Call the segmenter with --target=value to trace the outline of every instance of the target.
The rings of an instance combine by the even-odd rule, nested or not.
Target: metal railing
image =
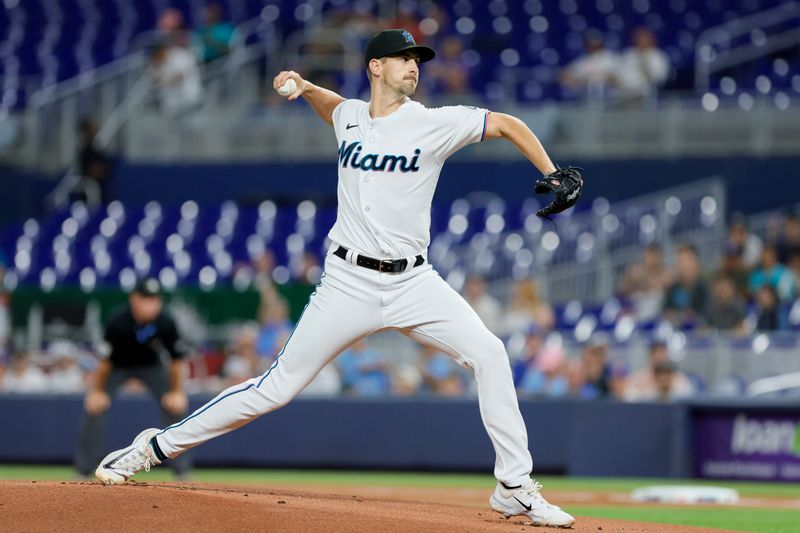
[[[800,336],[797,332],[759,333],[745,336],[714,332],[700,333],[674,332],[668,339],[670,357],[678,369],[688,376],[695,389],[695,397],[750,397],[780,394],[800,387]],[[25,331],[17,330],[15,334],[19,346],[25,346],[30,355],[44,354],[44,345],[59,340],[69,340],[79,345],[96,345],[102,338],[100,315],[93,303],[93,308],[83,326],[48,326],[42,323],[40,308],[31,309],[31,318]],[[390,374],[395,374],[410,366],[417,368],[422,364],[419,343],[395,331],[387,331],[371,335],[366,340],[368,346],[383,355]],[[612,366],[623,374],[637,372],[647,367],[651,335],[638,333],[621,343],[612,342],[609,348],[609,359]],[[192,342],[220,349],[230,346],[237,330],[237,325],[209,326],[198,322]],[[580,359],[585,346],[567,331],[550,333],[546,343],[563,347],[566,360]],[[202,370],[189,387],[195,392],[209,391],[217,384]],[[513,362],[521,356],[512,337],[506,341],[507,351]],[[200,370],[205,368],[202,354],[198,354],[191,358]]]
[[[754,109],[744,110],[723,103],[713,112],[700,108],[696,99],[675,98],[657,109],[643,111],[621,110],[598,110],[583,104],[564,104],[558,107],[537,108],[513,106],[501,106],[494,110],[515,114],[530,126],[550,152],[562,158],[620,158],[673,157],[699,155],[766,155],[797,154],[800,135],[800,106],[782,110],[757,99]],[[238,90],[254,95],[251,100],[232,98],[219,106],[208,105],[203,110],[204,121],[215,126],[198,132],[200,142],[194,143],[181,153],[179,160],[200,162],[212,160],[245,161],[326,160],[330,158],[333,135],[304,102],[277,102],[266,107],[258,98],[256,72],[244,70],[237,81]],[[151,114],[134,117],[130,125],[135,134],[127,148],[127,160],[145,162],[165,159],[160,150],[168,134],[158,116]],[[454,156],[462,160],[498,160],[520,157],[512,143],[491,142],[474,145]],[[251,79],[254,88],[248,92],[243,88]],[[436,105],[436,101],[427,101],[425,105]]]
[[[643,245],[654,241],[662,246],[666,262],[670,261],[675,247],[681,243],[691,243],[697,247],[702,264],[715,264],[723,247],[725,236],[726,189],[722,178],[713,177],[613,204],[613,212],[599,204],[590,211],[559,218],[556,228],[549,227],[535,217],[535,209],[531,210],[532,225],[519,230],[488,236],[484,233],[468,242],[458,243],[458,237],[449,232],[440,233],[432,243],[429,254],[434,265],[458,290],[469,273],[483,274],[490,282],[490,293],[504,299],[513,280],[532,276],[541,280],[541,289],[547,300],[556,304],[576,300],[586,303],[603,302],[614,295],[619,280],[627,266],[640,259]],[[512,241],[517,241],[517,245],[509,248]]]
[[[711,76],[716,72],[769,55],[776,51],[800,45],[800,27],[786,29],[778,28],[780,24],[795,19],[800,20],[800,2],[790,2],[740,19],[736,19],[703,31],[698,38],[695,45],[695,86],[698,91],[705,91],[709,89]],[[729,46],[735,38],[747,34],[756,29],[763,31],[777,29],[778,33],[770,35],[764,33],[762,42],[750,42],[731,47]]]
[[[122,101],[110,114],[103,123],[94,140],[97,149],[106,150],[125,123],[148,97],[152,85],[147,73],[143,73],[130,90],[126,92]],[[61,207],[67,203],[71,194],[80,188],[86,196],[87,205],[99,205],[101,200],[100,187],[95,181],[82,176],[76,162],[72,162],[64,176],[46,199],[48,206],[54,208]]]
[[[79,119],[83,117],[92,117],[101,123],[112,114],[144,73],[147,65],[147,59],[143,53],[135,53],[61,83],[38,90],[33,94],[25,112],[26,164],[33,167],[51,171],[71,164],[75,159],[78,148],[78,138],[76,131]]]
[[[149,62],[144,51],[140,50],[102,67],[98,68],[56,85],[42,89],[34,93],[25,114],[26,144],[26,164],[45,170],[69,167],[47,200],[53,206],[63,205],[73,190],[82,189],[90,202],[99,195],[98,187],[82,177],[75,163],[79,139],[75,132],[79,119],[90,116],[102,124],[95,140],[97,148],[106,150],[121,139],[119,135],[123,128],[136,113],[152,96],[152,87],[147,70]],[[226,102],[238,97],[239,102],[252,99],[254,94],[247,92],[254,84],[241,82],[242,73],[248,65],[257,72],[259,61],[263,59],[268,67],[276,61],[274,52],[280,40],[273,25],[264,23],[259,17],[240,24],[234,32],[233,47],[228,55],[205,66],[203,73],[207,104]],[[258,42],[250,45],[244,43],[255,34],[259,36]]]
[[[284,160],[289,159],[319,160],[330,158],[330,132],[319,124],[314,112],[301,103],[265,106],[271,75],[283,65],[302,64],[304,68],[333,72],[353,72],[353,76],[363,76],[363,69],[348,63],[359,59],[358,44],[324,28],[307,28],[283,39],[276,27],[257,18],[238,25],[230,55],[203,67],[204,106],[197,114],[199,125],[192,133],[192,141],[175,150],[168,147],[174,134],[168,120],[154,107],[139,106],[141,113],[132,113],[113,141],[113,148],[130,161]],[[778,109],[764,97],[755,96],[749,109],[741,109],[739,103],[722,97],[708,110],[700,106],[696,94],[664,94],[657,104],[637,109],[608,109],[591,102],[563,103],[558,106],[521,106],[511,103],[500,104],[498,110],[513,113],[530,125],[551,152],[563,157],[668,157],[692,155],[776,155],[797,153],[800,134],[800,106]],[[75,125],[79,116],[91,116],[104,123],[144,72],[148,63],[143,54],[136,54],[35,94],[26,113],[24,142],[25,164],[50,172],[64,168],[74,161],[77,145]],[[508,143],[483,143],[461,153],[456,157],[495,160],[504,158],[516,150]],[[313,54],[304,49],[308,42],[329,44],[331,53]],[[800,10],[796,2],[777,10],[773,16],[785,16]]]

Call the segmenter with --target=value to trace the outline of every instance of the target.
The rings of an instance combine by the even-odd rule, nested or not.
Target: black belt
[[[394,273],[400,273],[406,270],[408,263],[408,259],[388,260],[380,260],[361,255],[356,255],[356,265],[381,272]],[[348,249],[340,246],[332,253],[343,260],[347,260]],[[417,255],[413,267],[421,266],[425,261],[423,255]]]

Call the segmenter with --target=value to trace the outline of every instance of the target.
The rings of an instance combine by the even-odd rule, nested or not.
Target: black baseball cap
[[[432,60],[436,54],[432,48],[425,46],[417,45],[411,33],[404,29],[388,29],[376,33],[369,41],[366,47],[364,58],[367,67],[371,59],[378,59],[408,51],[414,51],[419,54],[420,62],[426,62]]]
[[[150,297],[155,296],[159,296],[161,292],[161,286],[158,280],[152,277],[147,277],[139,280],[133,288],[132,292],[141,295]]]

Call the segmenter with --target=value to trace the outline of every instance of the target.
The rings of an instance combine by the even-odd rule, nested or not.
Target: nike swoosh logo
[[[513,496],[514,499],[528,511],[531,511],[532,508],[531,505],[527,505],[521,501],[515,496]]]
[[[128,452],[126,451],[117,456],[103,466],[105,468],[112,468],[113,464],[123,457]]]
[[[521,485],[515,486],[510,486],[501,481],[502,482],[500,482],[503,487],[508,490],[518,489],[521,488]]]
[[[357,125],[359,124],[351,125],[348,123],[346,127],[346,130],[350,130],[349,129],[359,126]]]

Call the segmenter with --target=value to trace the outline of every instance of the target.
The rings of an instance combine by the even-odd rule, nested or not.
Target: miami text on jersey
[[[416,172],[420,170],[417,164],[421,149],[415,149],[413,157],[409,158],[403,155],[396,155],[388,154],[384,155],[371,153],[367,154],[361,154],[362,147],[360,141],[354,141],[348,145],[343,140],[338,152],[339,164],[344,168],[349,166],[355,169],[394,172],[397,166],[401,172]]]

